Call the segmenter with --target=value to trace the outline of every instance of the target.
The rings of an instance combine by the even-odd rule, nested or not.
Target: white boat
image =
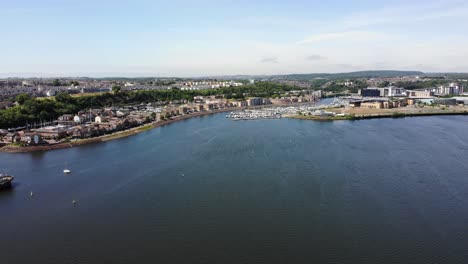
[[[63,171],[64,174],[69,174],[72,172],[70,171],[72,170],[68,169],[68,165],[66,163],[65,169]]]

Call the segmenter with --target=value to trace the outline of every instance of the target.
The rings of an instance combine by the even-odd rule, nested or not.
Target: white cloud
[[[261,59],[261,62],[264,63],[279,63],[279,61],[277,57],[273,56],[271,57],[265,57]]]
[[[334,41],[338,40],[355,41],[363,41],[365,42],[377,39],[381,39],[386,38],[386,35],[381,33],[369,31],[346,31],[342,32],[323,33],[310,36],[298,42],[298,44],[310,44],[314,43]]]
[[[318,61],[325,60],[328,58],[326,57],[321,55],[313,54],[315,55],[310,55],[306,57],[306,60],[311,61]]]

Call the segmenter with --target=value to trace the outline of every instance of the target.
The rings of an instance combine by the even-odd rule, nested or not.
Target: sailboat
[[[69,169],[67,164],[66,163],[65,169],[63,171],[64,174],[70,174],[71,172],[71,170]]]

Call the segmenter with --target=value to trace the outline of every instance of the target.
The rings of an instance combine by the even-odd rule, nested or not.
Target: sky
[[[113,0],[0,0],[0,77],[39,77],[84,76],[97,77],[114,76],[137,77],[143,76],[166,77],[172,76],[185,77],[231,75],[263,75],[301,73],[347,72],[365,70],[418,70],[428,72],[468,72],[468,0],[424,0],[404,1],[356,0],[350,1],[326,0],[292,0],[288,1],[262,0],[174,0],[170,1],[148,0],[118,1]]]

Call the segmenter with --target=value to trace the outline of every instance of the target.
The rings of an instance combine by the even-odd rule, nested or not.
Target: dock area
[[[238,111],[229,113],[226,117],[232,120],[249,120],[268,119],[279,119],[282,117],[281,113],[271,110],[244,110],[242,111]]]
[[[279,119],[283,117],[288,117],[295,116],[299,114],[308,113],[313,113],[323,115],[327,115],[332,114],[324,110],[327,109],[344,107],[347,102],[336,97],[334,100],[326,102],[317,102],[297,105],[279,106],[273,106],[263,107],[259,109],[249,109],[232,112],[225,117],[233,120],[247,120],[270,119]]]

